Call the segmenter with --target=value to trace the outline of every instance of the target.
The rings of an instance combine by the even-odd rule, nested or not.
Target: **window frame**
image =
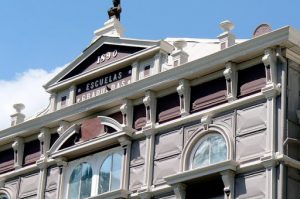
[[[200,137],[194,145],[191,152],[189,157],[189,161],[188,170],[196,169],[198,168],[202,168],[223,162],[229,160],[229,147],[225,137],[220,133],[216,132],[210,132]],[[202,166],[198,167],[194,167],[193,162],[195,155],[199,147],[203,142],[204,141],[209,137],[214,136],[212,135],[217,135],[222,137],[224,142],[226,146],[226,159],[220,161],[215,163],[210,163],[207,165]],[[211,158],[209,155],[209,159]]]
[[[64,184],[63,187],[63,198],[68,198],[69,196],[69,190],[70,186],[69,184],[70,178],[74,169],[79,165],[83,163],[87,163],[91,166],[92,170],[91,191],[90,197],[102,195],[98,193],[98,189],[100,181],[100,170],[103,163],[106,159],[109,156],[115,153],[121,155],[121,167],[120,174],[121,172],[120,181],[120,188],[112,191],[121,190],[123,188],[121,187],[124,173],[123,169],[124,165],[125,158],[124,157],[124,153],[122,147],[117,147],[112,149],[87,156],[68,162],[68,164],[64,170],[63,179]],[[111,192],[111,191],[107,191],[109,192],[105,192],[105,194]]]
[[[2,191],[0,193],[0,199],[5,199],[2,197],[6,197],[6,199],[10,199],[10,198],[9,194]]]

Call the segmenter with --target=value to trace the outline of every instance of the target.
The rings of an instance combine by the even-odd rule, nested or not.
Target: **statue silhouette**
[[[108,14],[109,18],[110,19],[115,16],[117,20],[118,19],[120,22],[120,15],[122,11],[120,0],[113,0],[113,7],[112,7],[108,10]]]

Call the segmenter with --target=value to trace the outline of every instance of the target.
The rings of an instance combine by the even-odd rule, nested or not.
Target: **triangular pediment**
[[[109,66],[116,62],[119,62],[125,59],[143,52],[150,48],[160,45],[160,41],[137,40],[115,37],[102,36],[88,47],[83,52],[77,59],[72,62],[67,66],[57,75],[44,86],[47,90],[50,86],[51,87],[78,77],[82,75],[88,74],[99,69],[108,67]]]
[[[95,69],[100,68],[129,56],[138,52],[145,49],[144,47],[127,46],[112,44],[104,44],[99,48],[91,55],[84,60],[61,79],[60,81],[62,81],[81,74],[86,73]]]

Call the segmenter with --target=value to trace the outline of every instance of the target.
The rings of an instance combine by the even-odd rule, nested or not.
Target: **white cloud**
[[[15,79],[7,81],[5,80],[0,80],[0,130],[10,127],[10,115],[14,113],[13,104],[18,103],[23,103],[26,107],[23,112],[27,118],[41,111],[47,107],[49,103],[49,99],[50,95],[46,92],[42,86],[48,81],[62,69],[62,67],[59,67],[54,70],[49,72],[43,69],[30,69],[23,73],[17,74]]]

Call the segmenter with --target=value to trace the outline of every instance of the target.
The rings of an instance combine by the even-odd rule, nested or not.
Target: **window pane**
[[[221,135],[219,135],[211,137],[211,160],[210,164],[214,164],[215,163],[220,162],[227,159],[227,149],[225,141]]]
[[[8,199],[8,196],[4,194],[0,194],[0,199]]]
[[[121,155],[120,155],[116,153],[117,154],[113,154],[113,159],[112,176],[111,188],[110,192],[111,191],[115,190],[120,189],[120,183],[121,171],[122,163],[122,159]]]
[[[68,198],[71,199],[78,199],[79,193],[80,182],[81,176],[81,165],[78,165],[73,171],[70,178],[69,185],[69,189]]]
[[[83,163],[82,165],[81,186],[80,195],[80,199],[82,199],[90,197],[91,193],[92,174],[92,170],[90,165],[86,163]]]
[[[112,156],[108,156],[102,165],[100,171],[100,178],[99,189],[99,193],[104,193],[109,191],[110,185],[110,175],[112,159]]]
[[[206,166],[208,165],[217,163],[227,159],[227,146],[225,141],[222,135],[218,134],[212,134],[206,136],[198,142],[201,144],[196,145],[197,147],[196,151],[194,154],[192,162],[191,168],[196,168]]]
[[[194,157],[193,162],[192,168],[195,168],[205,166],[209,164],[209,151],[210,145],[208,140],[204,140],[199,146],[195,153]]]

